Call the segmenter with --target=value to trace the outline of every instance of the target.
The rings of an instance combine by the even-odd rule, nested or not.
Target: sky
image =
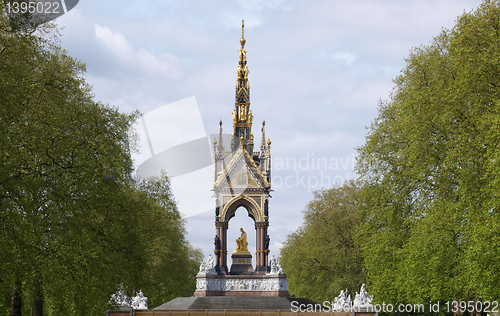
[[[187,160],[196,162],[186,170],[167,169],[179,210],[185,217],[188,240],[206,256],[213,252],[214,225],[213,170],[210,159],[211,141],[219,131],[219,119],[223,122],[224,134],[231,134],[237,64],[241,33],[241,20],[245,20],[245,33],[253,124],[256,151],[261,145],[261,121],[266,120],[266,138],[271,138],[272,176],[271,183],[273,191],[269,206],[270,255],[279,256],[279,250],[289,234],[297,230],[303,221],[303,210],[314,197],[314,191],[338,185],[356,177],[355,166],[356,148],[363,145],[368,127],[377,115],[378,101],[388,99],[394,85],[392,80],[399,75],[412,48],[427,45],[445,28],[452,28],[458,16],[479,6],[480,0],[357,0],[349,1],[321,0],[239,0],[235,1],[209,0],[134,1],[128,0],[81,0],[75,8],[55,20],[62,30],[61,46],[72,56],[85,63],[87,67],[86,80],[92,85],[96,100],[128,113],[138,110],[144,115],[134,126],[138,144],[134,157],[137,167],[144,166],[147,161],[155,167],[162,166],[160,153],[168,153],[175,159],[179,150],[190,153],[194,158],[179,162],[184,168]],[[248,234],[250,252],[255,253],[255,233],[253,221],[240,208],[229,224],[228,249],[231,253],[242,226]],[[159,168],[152,168],[149,173],[159,172]]]

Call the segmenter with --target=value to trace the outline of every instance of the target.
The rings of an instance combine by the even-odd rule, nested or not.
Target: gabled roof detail
[[[240,147],[233,156],[225,169],[216,181],[215,180],[214,186],[219,188],[226,187],[235,189],[248,187],[249,188],[265,188],[270,186],[265,176],[261,172],[256,164],[249,154],[244,148]]]

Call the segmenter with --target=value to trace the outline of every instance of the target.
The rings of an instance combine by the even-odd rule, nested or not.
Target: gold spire
[[[244,20],[242,20],[242,37],[240,41],[242,49],[243,47],[244,49],[244,46],[246,42],[246,40],[244,38]]]
[[[246,41],[244,37],[244,20],[242,20],[242,33],[240,41],[241,46],[238,52],[239,58],[237,71],[236,69],[237,79],[235,93],[235,107],[233,113],[233,125],[234,129],[233,134],[234,135],[231,141],[231,147],[234,152],[239,146],[238,141],[243,146],[248,146],[247,151],[251,152],[253,147],[253,141],[251,132],[252,120],[253,117],[250,108],[250,87],[248,81],[248,77],[249,71],[247,65],[245,45]]]
[[[244,48],[246,41],[244,38],[244,20],[242,20],[242,37],[240,40],[241,47],[239,51],[239,56],[240,66],[242,62],[246,62],[246,52]],[[246,77],[248,74],[248,70],[247,68],[245,73],[244,65],[243,65],[239,67],[238,72],[238,77]],[[241,68],[241,72],[240,70]]]

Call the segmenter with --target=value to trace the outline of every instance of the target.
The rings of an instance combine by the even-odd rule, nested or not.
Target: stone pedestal
[[[232,260],[232,263],[230,271],[230,275],[252,275],[253,273],[252,260],[252,255],[248,252],[236,252],[231,255]]]
[[[286,274],[274,275],[219,275],[199,274],[197,277],[196,290],[193,295],[196,296],[273,296],[290,297],[289,293],[287,289],[287,278]]]

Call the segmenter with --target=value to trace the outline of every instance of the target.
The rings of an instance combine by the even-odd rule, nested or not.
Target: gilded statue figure
[[[237,122],[237,115],[236,110],[233,110],[232,115],[233,113],[233,118],[232,116],[233,120],[233,124],[236,124]]]
[[[245,66],[243,74],[243,78],[245,79],[249,79],[248,78],[249,71],[247,66]]]
[[[248,252],[247,245],[248,247],[247,236],[247,235],[243,228],[240,228],[241,234],[236,240],[237,245],[236,247],[236,251],[234,252]]]
[[[238,60],[242,61],[246,61],[246,52],[242,47],[239,51],[240,59]]]
[[[240,106],[240,120],[243,120],[245,117],[245,106]]]
[[[248,79],[248,72],[249,72],[247,67],[238,67],[236,72],[237,74],[238,79]]]

